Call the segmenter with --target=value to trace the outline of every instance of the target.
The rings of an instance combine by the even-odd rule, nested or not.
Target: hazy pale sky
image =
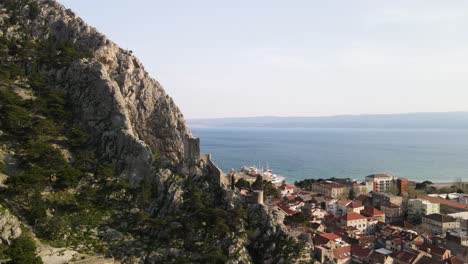
[[[162,84],[188,118],[276,115],[287,116],[310,116],[344,114],[452,111],[468,111],[468,1],[415,0],[369,1],[251,0],[224,1],[214,0],[165,0],[59,0],[66,6],[72,9],[82,18],[124,48],[129,49],[144,63],[147,71]]]

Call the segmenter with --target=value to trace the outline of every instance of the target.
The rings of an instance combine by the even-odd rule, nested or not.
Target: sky
[[[89,24],[95,27],[123,48],[131,50],[144,64],[151,76],[159,81],[181,109],[186,118],[210,118],[256,116],[315,116],[349,114],[376,114],[420,112],[468,111],[468,15],[468,1],[412,0],[368,1],[252,0],[225,1],[213,0],[169,0],[58,0],[65,6],[72,9]]]

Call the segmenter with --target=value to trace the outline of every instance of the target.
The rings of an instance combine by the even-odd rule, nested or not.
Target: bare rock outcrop
[[[22,232],[21,228],[21,224],[19,220],[7,210],[7,209],[0,205],[0,244],[10,244],[12,240],[13,240],[21,236]]]
[[[180,168],[184,155],[184,137],[192,137],[181,112],[157,81],[150,77],[139,60],[129,51],[122,49],[87,24],[73,12],[54,1],[46,0],[38,0],[39,14],[36,19],[29,19],[27,7],[22,10],[23,14],[18,17],[23,25],[27,25],[29,37],[62,44],[71,43],[81,52],[87,52],[90,56],[72,63],[66,67],[52,67],[42,70],[48,81],[57,87],[65,90],[82,125],[91,133],[98,146],[103,158],[116,164],[120,174],[129,178],[132,184],[152,173],[151,165],[156,157],[159,165],[172,168]],[[10,35],[18,34],[14,28],[10,28],[3,34]]]

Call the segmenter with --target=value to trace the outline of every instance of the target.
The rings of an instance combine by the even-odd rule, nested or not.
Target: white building
[[[436,213],[440,213],[440,204],[438,203],[433,203],[427,200],[422,199],[418,198],[419,199],[409,199],[408,202],[408,212],[410,215],[415,214],[427,215]]]
[[[452,213],[447,215],[456,218],[460,223],[460,230],[464,233],[468,233],[468,211],[464,211],[466,212]]]
[[[386,192],[390,191],[394,184],[397,177],[387,174],[371,174],[373,175],[366,176],[366,185],[371,185],[372,183],[372,190],[375,192]]]
[[[331,199],[326,201],[325,200],[326,210],[329,212],[335,215],[337,214],[338,206],[338,200],[336,199]]]

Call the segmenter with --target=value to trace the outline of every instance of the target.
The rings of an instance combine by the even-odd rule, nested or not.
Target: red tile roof
[[[449,200],[437,197],[433,197],[425,195],[418,195],[418,199],[419,198],[430,201],[430,202],[435,203],[439,203],[442,205],[450,206],[451,207],[460,209],[464,210],[468,210],[468,204],[465,204]]]
[[[332,240],[341,239],[341,237],[333,233],[325,233],[318,235],[321,236],[329,240]]]
[[[390,254],[391,257],[398,260],[402,262],[411,264],[414,263],[418,256],[418,254],[417,254],[403,250],[398,252]]]
[[[278,208],[279,208],[285,213],[288,215],[292,215],[296,213],[297,213],[297,212],[291,209],[290,206],[282,203],[278,203],[280,204],[277,204]]]
[[[345,205],[348,205],[351,201],[346,199],[342,199],[338,201],[339,204],[347,206]]]
[[[400,206],[393,203],[388,202],[386,203],[381,205],[381,207],[394,208],[400,208]]]
[[[349,208],[354,208],[352,209],[362,207],[364,206],[359,203],[353,201],[351,202],[346,206]]]
[[[333,251],[333,255],[334,259],[346,259],[351,257],[351,245],[346,245],[348,246],[339,247],[334,249]]]
[[[348,213],[343,216],[342,217],[343,220],[348,221],[352,221],[362,219],[366,219],[366,217],[360,214],[354,212],[350,212]]]
[[[289,190],[294,189],[295,186],[290,184],[284,184],[279,188],[284,189],[291,189]]]
[[[368,196],[364,194],[362,194],[358,195],[355,199],[355,200],[362,202],[367,198],[368,198]]]
[[[446,263],[453,264],[465,264],[467,263],[455,256],[452,257],[447,260],[448,262]]]
[[[439,256],[443,256],[447,251],[448,250],[439,246],[427,244],[424,244],[419,247],[419,250],[426,252],[428,252],[428,249],[430,249],[431,253],[429,254],[435,254]]]
[[[321,245],[326,244],[331,241],[333,241],[337,239],[340,239],[341,237],[335,234],[331,233],[321,233],[323,234],[316,235],[313,239],[313,241],[315,245]]]
[[[370,254],[372,251],[372,249],[368,248],[363,248],[358,245],[354,244],[351,246],[351,250],[352,256],[362,259],[367,258]]]
[[[363,215],[371,217],[375,216],[384,215],[384,213],[379,210],[375,208],[366,208],[362,210],[359,212]]]
[[[442,214],[434,213],[435,214],[425,215],[422,217],[427,218],[436,221],[444,223],[451,222],[455,222],[456,220],[457,219],[451,216]]]

